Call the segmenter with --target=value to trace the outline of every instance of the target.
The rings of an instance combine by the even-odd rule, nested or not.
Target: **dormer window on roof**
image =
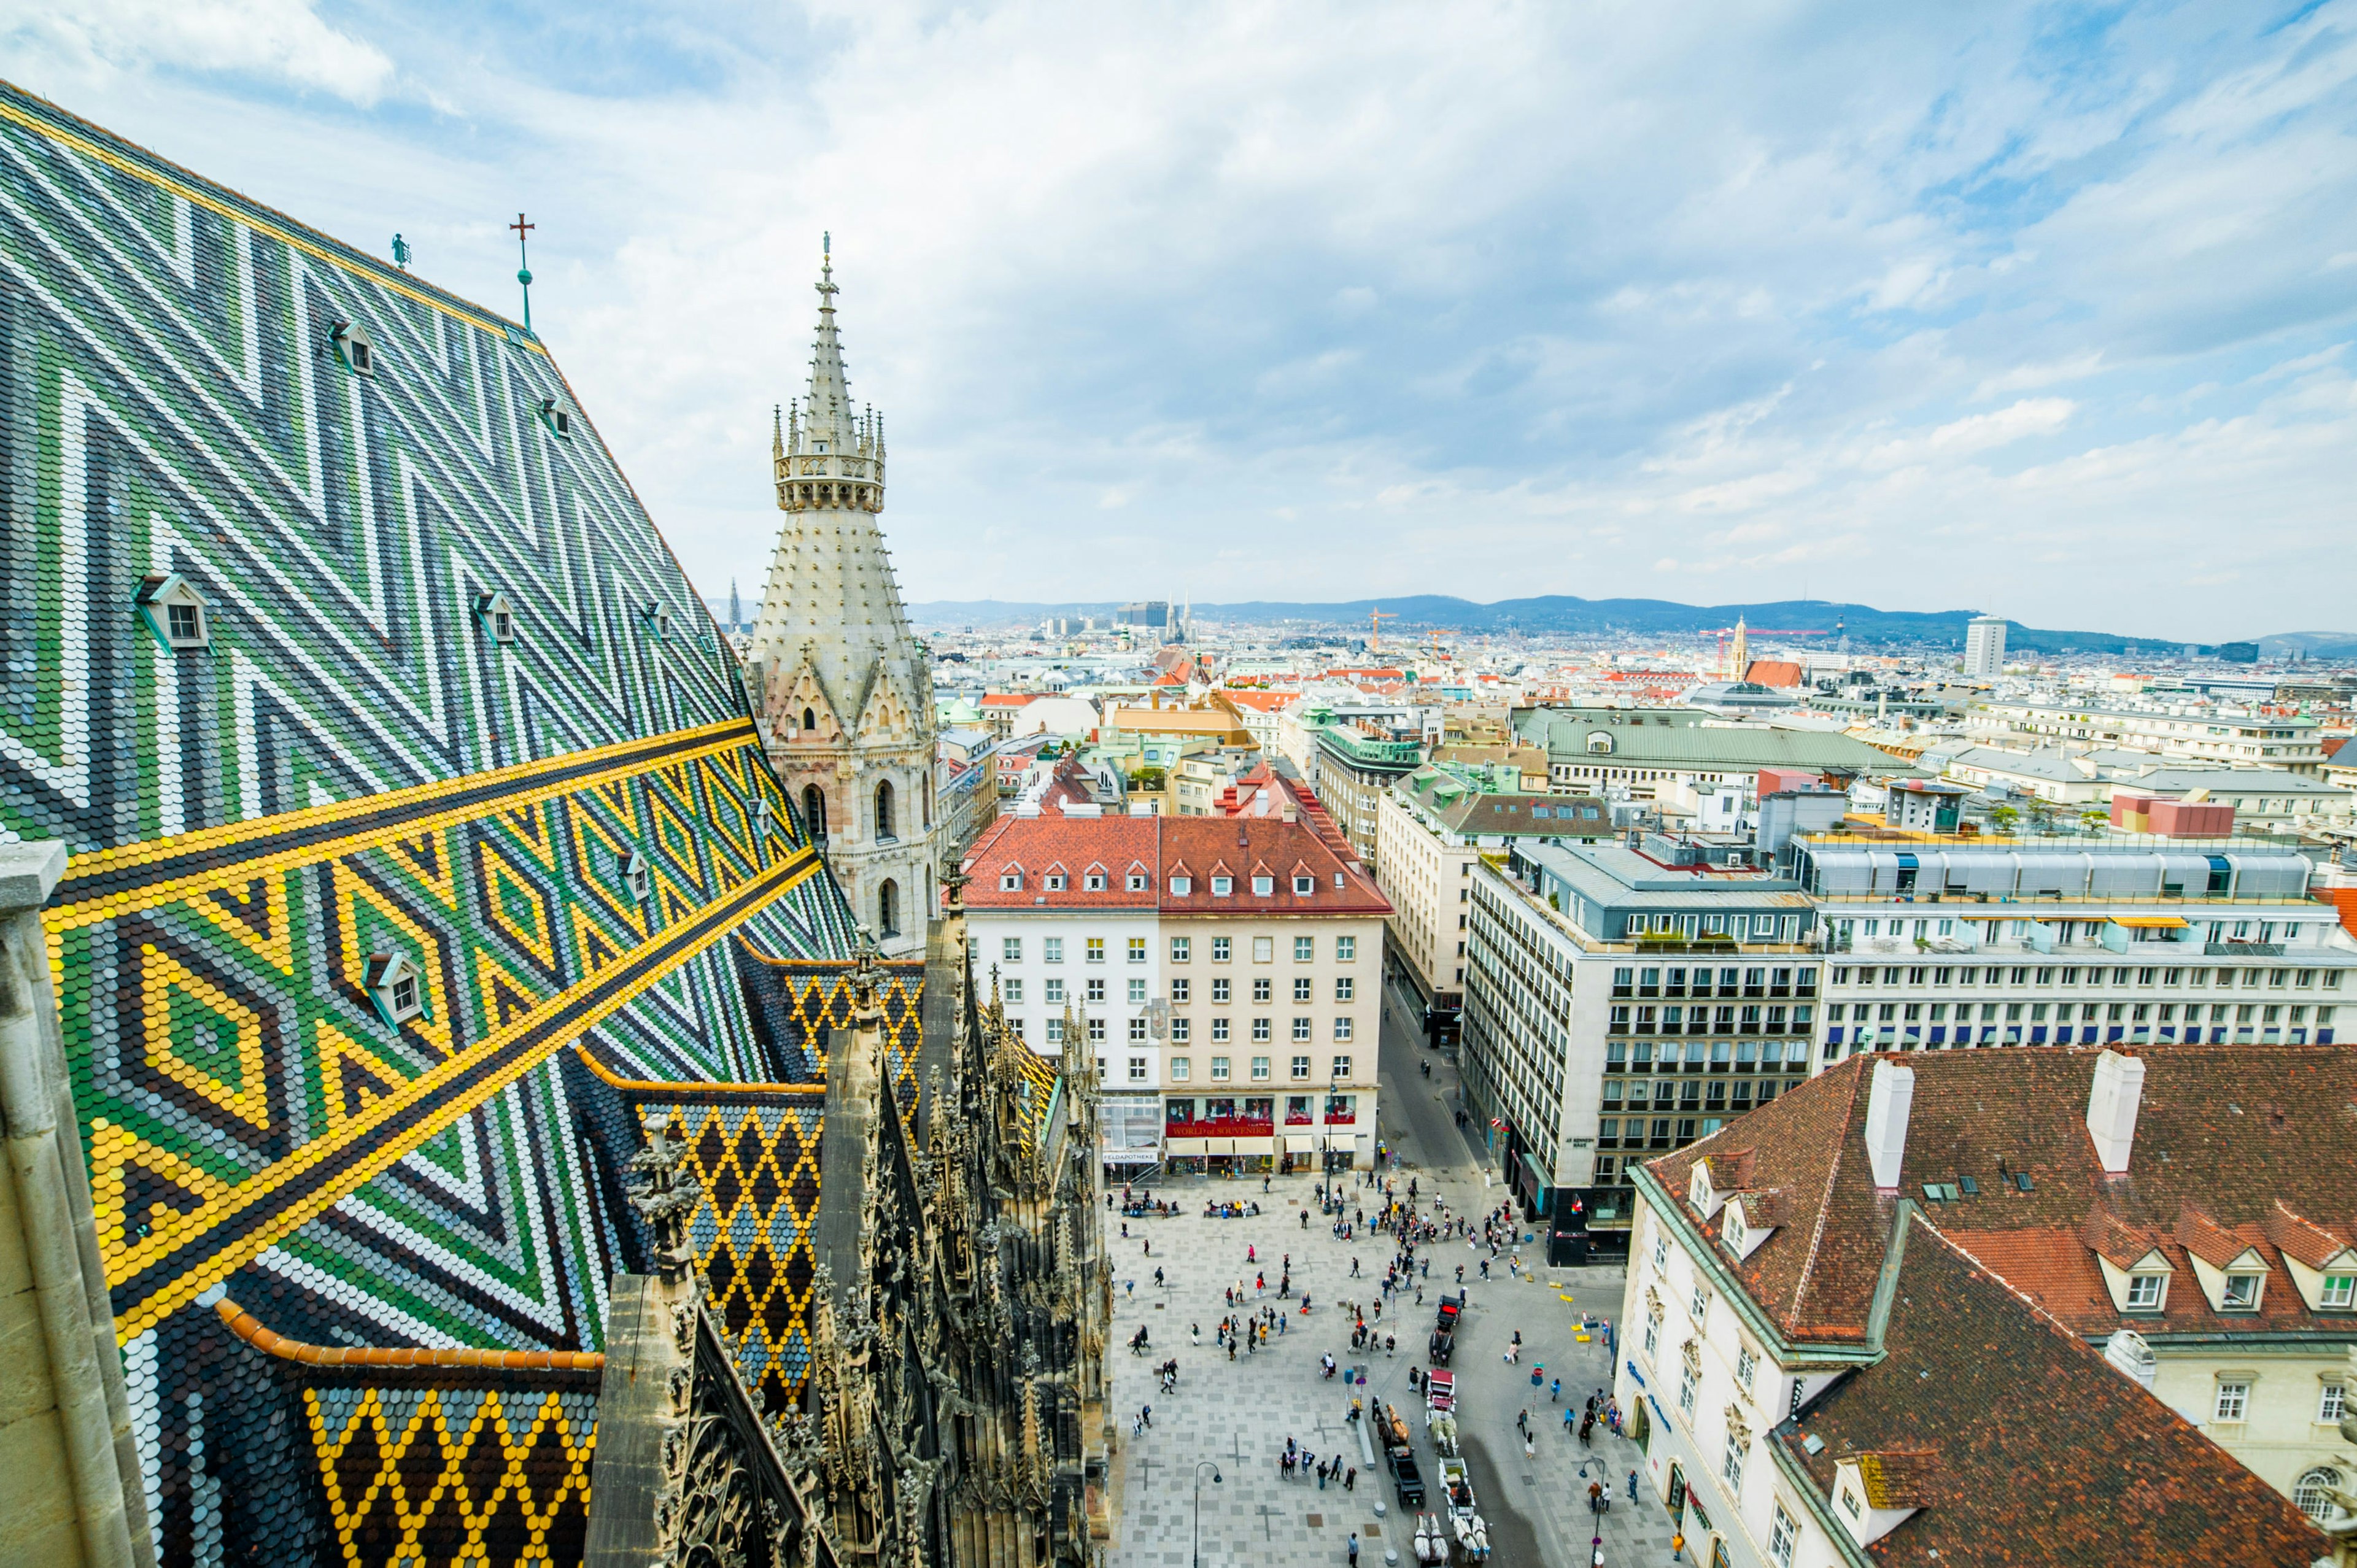
[[[1001,891],[1020,891],[1023,886],[1023,875],[1019,868],[1008,868],[1002,871],[999,880],[999,887]]]
[[[477,594],[474,602],[474,613],[479,626],[500,646],[512,646],[516,640],[513,609],[505,595],[498,590]]]
[[[669,607],[658,602],[649,602],[641,607],[641,616],[652,638],[658,641],[668,641],[671,631],[672,618]]]
[[[1316,888],[1316,880],[1313,875],[1298,874],[1292,878],[1292,890],[1295,895],[1300,897],[1313,896]]]
[[[641,851],[633,849],[623,858],[620,867],[620,880],[632,901],[643,902],[650,897],[651,889],[651,867]]]
[[[394,1027],[424,1015],[423,975],[406,953],[389,951],[371,954],[364,965],[362,982],[374,1009],[389,1026]]]
[[[545,426],[557,437],[569,440],[573,433],[571,412],[552,396],[543,398],[539,404],[539,414]]]
[[[1133,893],[1146,891],[1148,886],[1148,877],[1144,872],[1133,871],[1125,877],[1125,889]]]
[[[2256,1312],[2259,1307],[2265,1278],[2264,1273],[2255,1272],[2228,1273],[2225,1277],[2218,1308],[2222,1312]]]
[[[1184,897],[1190,895],[1192,877],[1183,875],[1175,875],[1169,880],[1170,892],[1173,897]]]
[[[1274,893],[1274,877],[1266,875],[1255,875],[1252,879],[1252,891],[1255,897],[1269,897]]]
[[[1232,876],[1215,874],[1211,879],[1211,892],[1214,897],[1222,897],[1231,896],[1232,891]]]
[[[210,647],[210,618],[206,602],[179,574],[167,574],[145,577],[134,598],[138,615],[163,647],[171,651],[200,650]]]
[[[1059,891],[1066,889],[1067,876],[1061,873],[1049,873],[1044,879],[1044,886],[1050,891]]]
[[[339,321],[331,328],[330,339],[337,360],[354,373],[373,378],[375,370],[373,343],[364,328],[354,322]]]

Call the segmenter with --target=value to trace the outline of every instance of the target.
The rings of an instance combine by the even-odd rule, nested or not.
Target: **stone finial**
[[[676,1115],[666,1125],[650,1133],[645,1146],[630,1158],[629,1200],[654,1238],[656,1267],[670,1278],[695,1262],[688,1235],[690,1219],[705,1196],[699,1181],[685,1169],[686,1136]]]

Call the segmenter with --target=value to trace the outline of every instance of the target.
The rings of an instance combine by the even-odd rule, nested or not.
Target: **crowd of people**
[[[1367,1301],[1337,1300],[1351,1352],[1396,1358],[1398,1330],[1383,1325],[1387,1305],[1394,1318],[1409,1303],[1423,1307],[1435,1253],[1440,1244],[1459,1242],[1480,1254],[1471,1264],[1479,1280],[1487,1281],[1501,1255],[1510,1273],[1528,1278],[1514,1245],[1521,1238],[1514,1209],[1505,1202],[1478,1217],[1455,1212],[1417,1176],[1402,1177],[1380,1170],[1315,1182],[1311,1198],[1337,1243],[1346,1246],[1380,1240],[1391,1248]],[[1214,1351],[1232,1363],[1271,1353],[1288,1335],[1291,1317],[1313,1311],[1308,1289],[1296,1290],[1291,1252],[1284,1252],[1273,1267],[1259,1258],[1256,1241],[1244,1247],[1244,1275],[1222,1285],[1221,1309],[1212,1329]],[[1276,1462],[1280,1481],[1355,1488],[1357,1471],[1341,1454],[1320,1456],[1289,1435]],[[1623,1437],[1623,1411],[1601,1388],[1563,1411],[1564,1436],[1592,1449],[1597,1427]],[[1180,1213],[1178,1205],[1124,1187],[1117,1199],[1122,1213],[1132,1218],[1168,1218]],[[1206,1201],[1204,1218],[1253,1218],[1262,1213],[1257,1201]],[[1529,1369],[1532,1390],[1545,1389],[1550,1404],[1563,1402],[1562,1380],[1538,1363]],[[1154,1369],[1162,1395],[1176,1394],[1179,1360],[1171,1356]],[[1537,1428],[1525,1407],[1515,1422],[1528,1455],[1535,1452]],[[1587,1487],[1589,1507],[1599,1513],[1610,1506],[1610,1488],[1599,1483]],[[1412,1342],[1407,1384],[1412,1397],[1426,1384]],[[1317,1352],[1321,1377],[1330,1380],[1340,1369],[1335,1351],[1322,1348]],[[1502,1352],[1506,1364],[1519,1366],[1523,1336],[1514,1328]],[[1361,1255],[1349,1255],[1348,1278],[1371,1279]],[[1153,1426],[1148,1404],[1133,1414],[1134,1435]],[[1452,1265],[1458,1296],[1466,1301],[1467,1264]],[[1133,1353],[1144,1357],[1151,1347],[1142,1326],[1129,1343]],[[1611,1326],[1606,1321],[1598,1334],[1609,1360]],[[1189,1345],[1201,1348],[1200,1321],[1189,1324]],[[1157,1266],[1152,1282],[1168,1294],[1172,1283]],[[1298,1221],[1306,1231],[1310,1209],[1301,1208]],[[1639,1477],[1632,1470],[1628,1484],[1633,1499]],[[1144,1240],[1140,1255],[1152,1256],[1150,1239]],[[1582,1330],[1596,1326],[1583,1316]]]

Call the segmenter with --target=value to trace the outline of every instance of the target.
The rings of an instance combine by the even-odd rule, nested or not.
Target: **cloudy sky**
[[[1403,593],[1636,595],[1706,602],[1808,596],[2192,639],[2356,626],[2357,0],[2089,5],[1825,4],[851,5],[509,5],[425,0],[9,0],[0,6],[0,73],[169,156],[373,251],[402,231],[431,280],[512,312],[512,215],[533,215],[535,322],[701,587],[759,584],[777,526],[766,478],[769,413],[805,376],[820,233],[833,231],[854,394],[886,410],[893,456],[887,524],[909,598],[1327,598]]]

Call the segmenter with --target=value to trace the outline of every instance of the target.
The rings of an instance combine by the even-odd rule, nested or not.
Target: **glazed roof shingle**
[[[1943,1237],[1919,1215],[1909,1235],[1880,1361],[1838,1381],[1770,1436],[1830,1499],[1841,1463],[1876,1456],[1888,1506],[1921,1508],[1867,1552],[1875,1561],[1962,1568],[2105,1563],[2309,1564],[2325,1549],[2325,1540],[2293,1505],[2066,1330],[2029,1305],[1996,1268]],[[1813,1435],[1824,1444],[1813,1457],[1803,1444]]]
[[[2054,1047],[1856,1056],[1705,1141],[1647,1166],[1669,1192],[1684,1197],[1695,1160],[1749,1148],[1750,1186],[1783,1191],[1788,1223],[1739,1262],[1721,1254],[1768,1317],[1794,1340],[1861,1342],[1900,1195],[1922,1197],[1924,1185],[1974,1181],[1978,1194],[1929,1206],[1932,1224],[2005,1274],[2014,1287],[2077,1332],[2099,1337],[2124,1325],[2151,1335],[2329,1329],[2357,1335],[2357,1312],[2312,1313],[2282,1266],[2276,1234],[2295,1236],[2275,1211],[2280,1203],[2309,1249],[2357,1240],[2357,1162],[2347,1157],[2357,1122],[2357,1047],[2343,1046],[2184,1046],[2147,1047],[2139,1112],[2126,1173],[2105,1176],[2084,1119],[2098,1047]],[[1872,1066],[1891,1059],[1914,1070],[1913,1092],[1897,1192],[1876,1191],[1863,1141]],[[2217,1313],[2194,1280],[2187,1238],[2211,1261],[2256,1250],[2270,1273],[2257,1312]],[[2100,1241],[2115,1262],[2158,1248],[2177,1273],[2161,1314],[2118,1312],[2094,1258]]]

